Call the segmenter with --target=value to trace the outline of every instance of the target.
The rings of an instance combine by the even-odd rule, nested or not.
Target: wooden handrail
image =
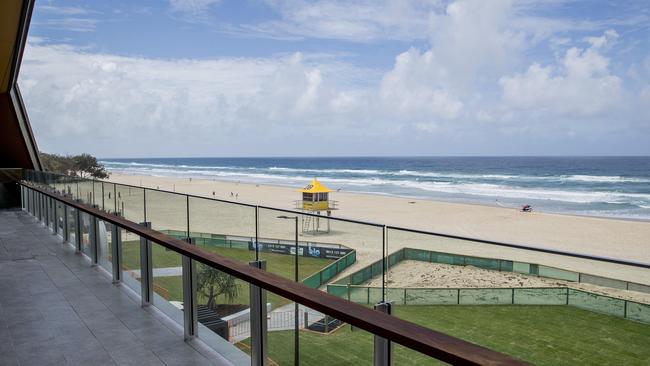
[[[229,274],[266,290],[343,321],[381,337],[393,341],[411,349],[451,364],[474,365],[530,365],[506,355],[433,330],[416,324],[363,306],[306,286],[269,272],[252,267],[246,264],[202,249],[196,246],[143,226],[119,216],[114,215],[63,196],[57,193],[26,182],[19,182],[23,186],[55,199],[69,206],[96,217],[101,220],[118,226],[134,234],[163,246],[180,254]]]

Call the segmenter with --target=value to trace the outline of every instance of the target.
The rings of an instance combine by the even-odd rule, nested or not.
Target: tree
[[[98,162],[96,158],[89,154],[84,153],[84,154],[73,156],[64,156],[56,154],[50,154],[41,152],[40,155],[44,170],[62,174],[78,176],[83,178],[90,177],[103,179],[110,177],[103,164]]]
[[[109,175],[102,164],[98,162],[96,158],[89,154],[85,153],[80,155],[74,156],[72,157],[73,163],[73,170],[74,174],[79,176],[83,178],[89,177],[93,177],[102,179],[104,178],[108,178]]]
[[[239,285],[236,281],[236,278],[232,276],[211,267],[203,265],[199,265],[199,269],[197,277],[197,289],[199,293],[207,299],[207,307],[214,310],[217,308],[217,298],[222,294],[227,302],[231,302],[239,295]]]
[[[64,174],[69,174],[72,169],[73,163],[72,158],[68,156],[64,156],[56,154],[51,154],[40,152],[40,157],[42,165],[44,170],[57,173]]]

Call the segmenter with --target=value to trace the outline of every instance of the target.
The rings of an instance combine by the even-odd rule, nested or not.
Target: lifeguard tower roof
[[[314,178],[311,183],[307,185],[302,189],[301,188],[300,192],[307,193],[325,193],[332,192],[332,190],[331,190],[321,183],[315,178]]]

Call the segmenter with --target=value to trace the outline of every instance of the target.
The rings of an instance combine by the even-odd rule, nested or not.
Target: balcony
[[[183,349],[183,356],[171,363],[263,364],[318,364],[319,354],[340,358],[338,363],[355,364],[368,362],[435,363],[433,357],[450,363],[517,364],[516,359],[421,326],[444,329],[483,345],[490,341],[474,327],[503,328],[502,340],[530,335],[535,337],[518,351],[496,343],[497,349],[528,360],[525,352],[534,352],[544,345],[536,340],[551,337],[550,344],[560,344],[562,329],[550,333],[542,329],[549,319],[561,318],[569,333],[592,326],[606,333],[632,329],[633,338],[619,337],[621,345],[610,345],[612,356],[623,346],[633,355],[644,340],[650,321],[650,290],[647,264],[423,232],[331,217],[332,234],[325,237],[301,234],[298,225],[302,213],[40,172],[25,171],[21,189],[22,211],[4,211],[2,226],[10,228],[4,243],[10,265],[1,267],[4,275],[25,264],[27,271],[47,253],[48,262],[39,264],[47,276],[52,259],[57,257],[69,272],[62,271],[62,286],[56,277],[32,283],[30,277],[18,276],[24,283],[8,282],[5,293],[16,294],[16,288],[30,288],[30,296],[17,294],[1,304],[12,312],[8,319],[30,319],[31,345],[50,335],[59,344],[56,321],[44,331],[39,322],[49,324],[45,316],[61,309],[64,318],[71,308],[82,324],[81,335],[90,333],[104,350],[99,357],[112,357],[112,341],[118,349],[157,358],[168,365],[162,345]],[[537,283],[490,287],[400,287],[399,269],[417,262],[481,270],[487,275],[499,275]],[[206,277],[222,283],[219,296],[209,297]],[[541,363],[556,363],[565,357],[553,354],[529,359]],[[50,285],[43,292],[60,300],[51,307],[38,296],[42,286]],[[8,337],[20,339],[22,330],[8,326]],[[115,324],[118,329],[96,329],[94,322]],[[26,230],[31,240],[21,245],[14,241]],[[67,360],[65,347],[53,347],[53,353]],[[67,279],[75,278],[80,286],[67,286]],[[467,312],[480,316],[473,325]],[[539,324],[528,315],[544,317]],[[227,286],[238,290],[225,296]],[[422,319],[422,312],[436,311]],[[575,349],[578,355],[590,349]]]

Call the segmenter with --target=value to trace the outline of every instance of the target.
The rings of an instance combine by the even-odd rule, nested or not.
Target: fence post
[[[112,223],[111,230],[111,239],[112,243],[111,250],[112,264],[113,284],[117,284],[121,282],[122,278],[122,247],[121,232],[120,228],[116,225]]]
[[[59,230],[58,223],[59,219],[58,214],[58,201],[53,199],[53,231],[54,235],[58,235]]]
[[[82,233],[83,225],[81,220],[82,218],[81,210],[77,209],[75,211],[76,215],[75,220],[76,231],[75,232],[75,237],[76,251],[77,253],[81,252],[82,240]]]
[[[45,211],[44,209],[45,216],[44,214],[45,221],[45,225],[47,229],[49,229],[50,209],[50,199],[49,197],[44,195],[44,201]]]
[[[64,213],[63,220],[63,240],[65,243],[69,242],[69,212],[67,204],[63,204]]]
[[[197,317],[196,288],[196,277],[197,275],[195,262],[186,256],[182,256],[182,273],[183,295],[184,331],[184,339],[189,340],[197,336],[197,330],[198,326]],[[187,240],[190,244],[195,244],[194,240],[188,237]]]
[[[140,236],[140,256],[141,266],[140,270],[141,272],[141,305],[145,307],[153,303],[153,279],[152,256],[152,249],[151,242]],[[151,229],[151,222],[143,222],[141,225]]]
[[[392,366],[392,356],[393,350],[392,343],[390,340],[374,335],[374,359],[373,366]],[[386,313],[390,315],[392,312],[392,302],[381,302],[374,306],[375,310]]]
[[[264,366],[268,364],[267,357],[268,346],[267,339],[267,323],[266,290],[252,284],[250,284],[250,317],[251,339],[251,365],[256,366]],[[250,261],[249,265],[266,271],[266,260]],[[299,352],[299,350],[294,350],[294,352]]]
[[[569,289],[570,288],[566,287],[566,305],[569,305]]]
[[[98,219],[94,216],[90,216],[90,226],[89,230],[91,250],[91,261],[93,266],[96,266],[98,264],[99,250],[99,234]]]
[[[37,192],[36,195],[36,205],[37,213],[36,215],[37,221],[42,222],[41,211],[42,213],[41,202],[41,197],[40,193]]]

